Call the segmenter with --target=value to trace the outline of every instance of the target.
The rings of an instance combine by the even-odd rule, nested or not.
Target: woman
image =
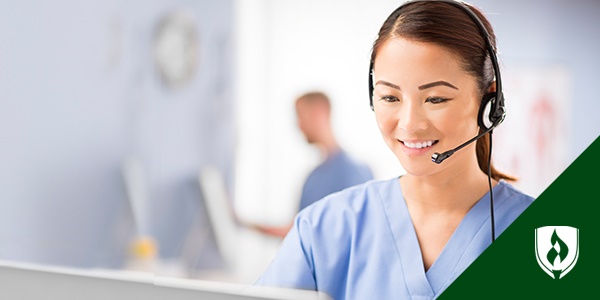
[[[526,209],[533,199],[516,190],[508,183],[512,178],[495,170],[490,161],[489,131],[503,120],[503,102],[489,101],[491,95],[501,99],[501,92],[495,93],[495,39],[491,26],[482,14],[472,6],[444,1],[418,1],[401,6],[385,20],[373,47],[371,60],[372,68],[372,106],[381,134],[406,171],[406,175],[383,181],[371,181],[328,196],[299,213],[276,258],[259,280],[257,284],[319,290],[337,299],[431,299],[437,297],[490,245],[492,241]],[[482,138],[467,144],[442,163],[432,163],[432,155],[454,148],[482,133]],[[480,29],[471,13],[476,14],[487,33]],[[493,216],[490,212],[490,196],[493,196]],[[489,109],[480,115],[480,106]],[[498,88],[501,80],[497,71]]]

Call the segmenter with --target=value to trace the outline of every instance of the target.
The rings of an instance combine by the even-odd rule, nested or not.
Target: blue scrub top
[[[465,216],[432,266],[425,272],[418,240],[397,178],[384,181],[371,181],[331,195],[300,212],[297,216],[293,227],[284,240],[276,257],[256,283],[261,285],[324,291],[335,299],[433,299],[440,295],[491,243],[489,192],[475,204]],[[500,234],[535,200],[520,192],[505,181],[501,181],[493,188],[496,235]]]
[[[299,210],[303,209],[318,200],[328,195],[342,190],[349,187],[360,184],[373,179],[371,170],[365,165],[354,160],[348,155],[344,151],[340,150],[330,156],[321,164],[315,168],[307,178],[303,186]]]

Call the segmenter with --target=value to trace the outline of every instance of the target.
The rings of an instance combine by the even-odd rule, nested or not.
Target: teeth
[[[425,141],[427,142],[418,143],[420,142],[415,143],[403,142],[405,146],[406,146],[409,148],[414,148],[419,149],[427,147],[429,147],[435,142],[433,141]]]

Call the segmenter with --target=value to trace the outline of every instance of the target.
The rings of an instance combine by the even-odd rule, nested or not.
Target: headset
[[[434,153],[431,158],[434,163],[439,164],[459,150],[489,133],[490,150],[488,160],[488,179],[490,194],[490,205],[491,227],[492,242],[495,242],[495,228],[494,215],[493,194],[491,180],[491,163],[492,137],[493,129],[502,123],[506,116],[506,111],[499,67],[496,52],[493,48],[488,32],[483,23],[479,18],[468,6],[461,2],[450,0],[417,0],[406,2],[395,10],[389,16],[396,14],[407,5],[418,2],[437,2],[446,3],[462,10],[470,17],[479,29],[481,35],[485,41],[487,51],[491,61],[494,70],[496,83],[496,91],[485,94],[482,98],[478,114],[478,124],[483,132],[455,148],[441,153]],[[369,67],[369,93],[370,107],[374,112],[373,97],[374,90],[373,77],[373,72],[374,62],[372,57]]]

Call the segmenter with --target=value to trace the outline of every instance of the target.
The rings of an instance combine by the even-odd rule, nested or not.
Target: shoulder
[[[497,226],[498,232],[502,232],[507,227],[515,220],[534,202],[534,198],[524,193],[509,183],[502,180],[498,185],[498,197],[499,203],[495,206],[495,210],[497,213]],[[495,191],[494,197],[496,200],[496,188]]]
[[[338,164],[347,166],[349,167],[361,169],[368,168],[368,165],[362,161],[356,158],[350,154],[343,150],[341,150],[334,156],[332,161],[334,161]]]
[[[364,217],[373,210],[378,210],[381,206],[381,200],[384,199],[389,190],[393,188],[397,178],[386,180],[370,180],[364,183],[347,188],[329,195],[315,202],[298,213],[297,217],[297,222],[310,224],[311,227],[320,226],[333,223],[353,223],[358,218]]]
[[[501,180],[498,185],[503,198],[504,197],[509,201],[506,201],[508,206],[528,207],[536,199],[524,193],[508,182]]]
[[[340,248],[340,245],[363,244],[373,236],[363,233],[368,232],[382,232],[389,229],[386,211],[382,201],[387,189],[393,189],[396,179],[387,181],[373,180],[337,192],[319,200],[299,212],[296,216],[292,230],[293,236],[297,238],[304,252],[315,265],[341,266],[346,263],[349,255],[354,252],[353,247]]]
[[[352,186],[331,194],[323,198],[303,211],[302,210],[302,215],[308,215],[332,209],[341,209],[359,206],[363,203],[368,201],[373,198],[379,198],[391,188],[397,179],[396,177],[392,179],[384,180],[370,180],[360,184]]]

